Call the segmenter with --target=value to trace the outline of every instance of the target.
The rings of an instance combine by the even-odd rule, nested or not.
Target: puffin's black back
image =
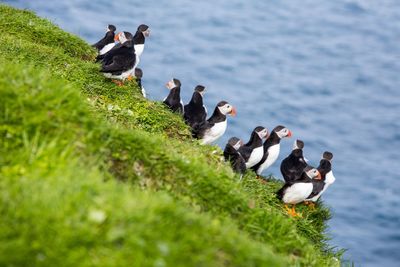
[[[233,170],[238,173],[244,174],[243,173],[245,172],[246,168],[245,162],[243,158],[239,152],[231,145],[228,143],[225,148],[224,151],[224,155],[225,161],[229,161]]]
[[[166,105],[174,112],[183,113],[183,106],[181,102],[180,93],[180,87],[175,87],[170,90],[169,94],[165,100],[162,102]]]
[[[114,38],[115,34],[114,31],[108,31],[103,38],[96,43],[91,46],[95,47],[95,48],[100,51],[106,45],[114,42]]]
[[[188,104],[184,106],[184,117],[185,121],[188,125],[192,126],[196,123],[200,123],[206,120],[206,111],[203,105],[203,98],[201,94],[199,92],[195,91],[192,96],[191,100]]]
[[[286,182],[291,182],[300,179],[304,169],[307,165],[303,157],[303,151],[300,149],[294,149],[288,157],[283,160],[280,167],[281,172],[283,177]]]
[[[324,188],[325,184],[324,180],[320,179],[322,180],[313,179],[312,181],[313,187],[312,193],[307,197],[307,199],[312,198],[320,193]]]

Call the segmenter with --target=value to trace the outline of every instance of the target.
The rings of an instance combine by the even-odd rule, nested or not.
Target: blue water
[[[147,41],[140,65],[144,72],[144,85],[151,99],[160,100],[168,93],[164,83],[172,77],[181,79],[183,100],[188,101],[195,85],[203,84],[207,87],[206,104],[210,111],[219,100],[227,100],[237,107],[238,116],[230,120],[226,134],[218,144],[223,145],[231,135],[247,139],[254,126],[263,125],[270,129],[281,123],[293,131],[294,137],[304,140],[306,157],[316,165],[323,150],[333,151],[336,182],[323,197],[334,213],[329,230],[333,238],[330,244],[349,250],[344,255],[358,266],[400,266],[400,174],[400,0],[369,1],[365,0],[304,1],[241,1],[237,0],[203,1],[131,1],[127,0],[109,1],[71,0],[55,1],[40,0],[30,1],[4,1],[17,7],[30,9],[58,24],[64,29],[93,42],[103,36],[105,27],[109,23],[115,24],[118,30],[134,31],[139,23],[145,23],[151,26],[152,35]],[[282,140],[280,160],[291,151],[292,140]],[[266,172],[280,176],[278,164]]]

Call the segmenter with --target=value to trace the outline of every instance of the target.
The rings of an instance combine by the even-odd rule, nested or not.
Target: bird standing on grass
[[[239,151],[243,157],[245,161],[246,167],[247,169],[252,167],[258,163],[260,162],[263,157],[264,153],[263,144],[263,139],[268,137],[268,130],[265,128],[261,126],[257,126],[252,132],[249,141],[240,148]]]
[[[146,24],[142,24],[140,25],[139,25],[135,34],[133,37],[133,41],[135,52],[136,58],[135,67],[139,64],[141,56],[144,50],[145,42],[146,37],[149,37],[150,35],[150,31],[149,26],[145,25]]]
[[[252,169],[256,172],[256,174],[260,176],[262,172],[270,167],[277,159],[279,155],[280,149],[280,143],[281,139],[287,137],[291,137],[292,135],[291,131],[287,128],[283,126],[279,125],[279,126],[275,127],[272,132],[263,145],[264,149],[264,154],[260,162],[255,165]]]
[[[315,180],[315,179],[312,181],[313,187],[312,193],[308,196],[305,203],[307,204],[311,204],[312,208],[314,206],[314,202],[316,202],[319,198],[326,190],[327,188],[335,182],[335,178],[332,171],[332,166],[331,162],[333,157],[332,153],[328,151],[325,151],[322,156],[322,158],[318,167],[319,168],[317,168],[321,175],[321,180]]]
[[[201,140],[201,144],[210,144],[214,142],[220,138],[225,132],[227,127],[227,119],[226,115],[228,114],[232,116],[236,116],[236,109],[226,101],[222,101],[217,104],[213,113],[209,119],[200,123],[196,123],[192,128],[192,133],[193,137]]]
[[[310,166],[307,166],[304,170],[302,176],[299,180],[292,182],[285,183],[285,184],[277,193],[277,197],[281,200],[286,204],[291,204],[293,205],[291,210],[287,205],[285,207],[289,214],[293,216],[298,216],[295,210],[295,205],[306,200],[313,190],[313,182],[312,184],[313,179],[321,180],[321,175],[317,169]]]
[[[181,84],[181,83],[178,79],[174,78],[173,79],[167,82],[166,85],[167,89],[171,90],[170,91],[168,95],[163,101],[163,102],[171,111],[176,112],[183,115],[184,109],[183,103],[180,96]]]
[[[95,47],[98,50],[99,54],[103,54],[106,52],[102,51],[104,47],[110,44],[114,44],[114,40],[116,28],[114,25],[108,25],[106,33],[104,37],[96,43],[91,46]]]
[[[124,81],[125,79],[129,79],[129,80],[133,78],[135,61],[135,54],[133,45],[132,40],[132,34],[128,32],[120,32],[117,36],[120,43],[112,48],[104,57],[102,66],[100,71],[103,72],[104,76],[108,78],[120,80]],[[123,84],[120,82],[115,82],[119,85]]]
[[[234,172],[241,174],[241,179],[246,170],[245,160],[243,158],[241,154],[238,150],[243,144],[242,140],[236,137],[233,137],[228,140],[228,142],[225,147],[223,154],[224,154],[225,161],[229,161]]]
[[[203,96],[205,92],[205,87],[201,85],[197,85],[194,90],[192,97],[190,101],[187,105],[184,106],[184,119],[186,123],[187,124],[192,127],[195,123],[200,123],[206,120],[207,115],[207,111],[204,105],[203,104]]]
[[[307,165],[307,164],[303,156],[303,154],[304,142],[300,140],[295,140],[291,154],[282,161],[281,164],[280,169],[285,182],[292,182],[297,180],[301,178],[303,171]]]

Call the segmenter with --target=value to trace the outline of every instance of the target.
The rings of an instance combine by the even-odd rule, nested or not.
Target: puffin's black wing
[[[245,161],[246,163],[250,157],[253,150],[251,150],[253,149],[245,145],[241,147],[240,146],[239,151]]]
[[[282,200],[286,190],[288,188],[292,185],[294,184],[292,183],[285,183],[282,188],[278,190],[276,194],[277,194],[277,198],[280,200]]]
[[[200,123],[195,123],[192,127],[192,136],[195,138],[199,139],[203,138],[207,130],[208,130],[215,124],[213,123],[208,121],[204,121]]]
[[[111,57],[111,60],[108,60],[103,63],[101,70],[101,72],[114,73],[122,72],[127,70],[133,67],[135,63],[136,59],[133,47],[121,47],[121,48],[117,50],[112,53],[107,55],[105,59]]]
[[[261,165],[265,162],[268,157],[269,153],[268,150],[263,152],[265,153],[264,154],[261,160],[261,161],[251,168],[253,170],[256,172]]]
[[[237,157],[232,165],[232,167],[234,171],[239,173],[244,174],[247,168],[246,169],[245,161],[239,151]]]
[[[110,43],[114,42],[114,32],[108,31],[105,36],[100,40],[96,43],[91,46],[95,47],[97,50],[101,50],[106,45]]]
[[[303,159],[301,158],[294,158],[289,156],[282,161],[280,168],[283,177],[286,182],[292,182],[300,179],[302,175],[304,169],[307,165]]]
[[[312,193],[307,197],[307,199],[312,198],[320,193],[323,189],[325,185],[325,182],[322,180],[312,179],[313,189]]]
[[[227,144],[224,150],[224,155],[225,161],[229,161],[233,170],[234,171],[242,174],[245,172],[246,168],[245,161],[240,153],[233,147],[229,144]]]

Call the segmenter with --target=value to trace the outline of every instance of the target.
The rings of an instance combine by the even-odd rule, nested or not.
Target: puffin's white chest
[[[246,168],[250,168],[254,166],[255,165],[260,162],[263,156],[264,152],[263,146],[261,146],[254,149],[253,150],[247,162],[246,163]]]
[[[268,156],[267,158],[262,165],[258,168],[257,173],[259,175],[265,170],[269,168],[277,159],[279,155],[280,151],[280,144],[276,144],[268,148]]]
[[[112,49],[115,45],[115,43],[112,43],[105,45],[99,52],[100,55],[103,55]]]
[[[335,182],[335,178],[333,174],[332,170],[326,174],[325,179],[325,183],[329,185],[333,184]]]
[[[313,187],[312,183],[296,183],[289,187],[285,190],[284,195],[282,199],[284,203],[292,204],[296,204],[301,202],[305,200],[312,192]]]
[[[215,141],[221,137],[225,132],[227,127],[227,120],[225,119],[224,121],[217,123],[216,123],[208,130],[206,132],[202,140],[202,144],[209,144]]]
[[[139,57],[141,56],[144,50],[144,44],[138,44],[134,45],[134,48],[136,56]]]

